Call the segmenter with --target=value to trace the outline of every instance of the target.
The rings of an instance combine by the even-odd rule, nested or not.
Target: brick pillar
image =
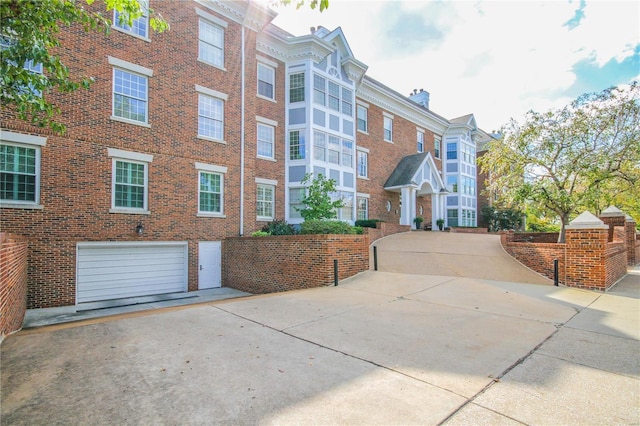
[[[640,258],[638,258],[636,251],[637,238],[636,223],[630,216],[626,216],[625,227],[625,242],[627,250],[627,263],[629,266],[633,266],[638,263],[640,263]]]
[[[609,242],[613,241],[614,227],[618,226],[623,227],[625,226],[626,218],[624,213],[615,206],[611,206],[606,209],[600,214],[599,218],[604,224],[609,225],[609,229],[608,240]]]
[[[602,291],[606,290],[606,260],[605,255],[609,234],[609,226],[589,212],[584,212],[568,225],[566,227],[566,285],[570,286]]]

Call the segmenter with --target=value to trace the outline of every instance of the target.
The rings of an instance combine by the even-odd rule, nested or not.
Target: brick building
[[[74,74],[94,77],[92,87],[57,98],[67,132],[59,136],[15,119],[7,109],[2,111],[0,212],[3,230],[29,239],[28,308],[71,305],[85,302],[210,288],[222,285],[220,272],[221,242],[225,237],[248,235],[270,221],[283,218],[294,224],[302,221],[296,208],[304,191],[300,181],[306,172],[321,173],[337,181],[338,194],[346,203],[338,214],[340,219],[351,222],[362,217],[409,225],[418,214],[434,226],[440,217],[452,225],[476,225],[475,139],[481,134],[472,115],[448,120],[428,109],[429,93],[420,90],[407,97],[366,76],[367,66],[355,58],[341,29],[331,31],[321,27],[297,37],[271,24],[276,13],[251,2],[232,1],[152,2],[153,9],[170,19],[171,31],[151,34],[146,16],[135,21],[132,27],[114,25],[109,36],[85,33],[80,27],[62,29],[60,55]]]

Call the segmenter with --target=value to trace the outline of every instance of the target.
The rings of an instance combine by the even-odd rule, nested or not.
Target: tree
[[[625,194],[633,199],[640,198],[640,87],[636,81],[629,85],[605,90],[600,93],[583,95],[564,108],[541,113],[530,111],[522,124],[512,119],[503,131],[504,137],[489,143],[487,152],[477,161],[483,170],[492,174],[487,189],[498,193],[503,204],[516,207],[529,203],[545,214],[551,213],[559,219],[561,226],[559,242],[564,242],[564,230],[571,217],[582,210],[592,208],[607,196],[618,197]],[[614,188],[619,194],[611,193]]]
[[[54,119],[60,112],[59,107],[46,98],[53,89],[63,93],[75,91],[80,87],[88,88],[93,80],[87,76],[71,76],[68,68],[56,53],[54,49],[60,45],[58,34],[62,27],[78,24],[86,31],[99,31],[107,34],[110,29],[111,21],[99,12],[94,12],[84,9],[95,0],[0,0],[0,16],[1,24],[0,33],[2,54],[0,83],[1,87],[0,100],[3,106],[15,108],[18,118],[29,122],[40,127],[48,127],[57,133],[64,133],[65,127]],[[159,15],[155,15],[153,11],[137,0],[104,0],[106,12],[117,10],[122,23],[130,24],[146,12],[150,18],[150,26],[157,31],[165,31],[170,25]],[[26,68],[38,66],[42,72],[32,72]]]
[[[303,178],[301,183],[306,186],[306,193],[301,202],[305,207],[298,210],[305,221],[329,219],[335,219],[337,216],[337,209],[342,208],[344,204],[342,199],[332,200],[331,194],[336,192],[335,180],[331,179],[327,179],[324,175],[313,176],[313,174],[307,173]]]
[[[309,3],[310,9],[314,9],[319,6],[320,13],[329,7],[329,0],[311,0]],[[272,3],[277,4],[289,5],[295,2],[297,10],[305,5],[305,0],[281,0],[279,1],[275,1]]]
[[[503,230],[509,230],[519,228],[522,224],[523,212],[514,208],[500,208],[492,206],[485,206],[481,208],[481,213],[485,222],[489,225],[489,230],[492,232]]]

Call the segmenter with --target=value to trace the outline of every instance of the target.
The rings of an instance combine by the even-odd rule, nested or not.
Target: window
[[[113,116],[143,123],[147,123],[147,116],[148,82],[147,77],[129,72],[122,69],[114,68],[113,99]]]
[[[8,144],[0,144],[0,202],[18,203],[35,204],[39,203],[39,172],[40,148],[27,146]],[[5,132],[3,132],[3,138],[5,138]]]
[[[457,159],[457,143],[453,142],[455,143],[447,143],[447,159]]]
[[[343,87],[342,90],[342,113],[349,116],[352,116],[352,107],[353,103],[352,98],[352,91],[348,89]]]
[[[301,219],[302,217],[300,210],[305,206],[302,204],[302,200],[305,195],[305,188],[289,188],[289,217],[292,219]]]
[[[364,151],[358,150],[357,155],[357,176],[360,177],[367,178],[368,176],[368,153]]]
[[[33,74],[38,74],[38,76],[32,75],[33,81],[23,87],[18,89],[19,92],[25,93],[30,92],[35,96],[40,97],[42,93],[35,87],[41,83],[46,84],[47,79],[43,74],[43,67],[42,63],[34,63],[33,60],[28,60],[24,63],[23,68]],[[14,38],[3,35],[0,35],[0,52],[2,53],[3,59],[9,66],[16,66],[16,62],[6,57],[12,54],[3,52],[5,50],[10,48],[15,42]],[[38,83],[33,83],[37,79]]]
[[[385,116],[383,117],[384,135],[384,140],[387,141],[393,141],[392,137],[393,131],[392,133],[393,125],[393,120],[391,117]]]
[[[296,130],[289,133],[289,155],[290,160],[294,160],[305,159],[305,147],[304,134],[300,131]]]
[[[332,81],[328,81],[328,107],[333,110],[340,111],[340,86]]]
[[[219,173],[215,173],[206,171],[199,171],[199,188],[198,197],[199,213],[207,213],[222,214],[223,198],[223,175]]]
[[[368,110],[364,106],[358,105],[357,106],[357,129],[360,131],[367,133],[368,131],[368,118],[367,120]]]
[[[200,93],[198,96],[198,135],[222,141],[224,138],[223,132],[224,128],[224,102],[220,99]]]
[[[457,176],[447,176],[447,184],[448,188],[451,192],[456,193],[458,192],[458,180]]]
[[[350,168],[353,167],[353,142],[348,140],[342,140],[342,165]]]
[[[343,201],[343,207],[337,212],[337,220],[353,220],[354,206],[354,194],[349,192],[339,191],[337,195]]]
[[[435,138],[434,141],[434,150],[435,158],[441,158],[440,149],[441,151],[441,141],[439,138]]]
[[[127,16],[122,14],[116,10],[114,10],[114,19],[113,24],[115,27],[143,38],[147,38],[148,36],[149,23],[148,10],[148,1],[144,0],[138,0],[143,10],[143,15],[132,21],[131,26],[129,26]]]
[[[327,161],[330,163],[340,165],[340,139],[337,137],[329,134],[328,139],[328,156]]]
[[[199,19],[199,49],[198,58],[203,61],[221,68],[224,67],[224,29],[220,26],[214,24],[204,19]]]
[[[326,161],[326,134],[322,133],[323,132],[314,131],[314,159],[320,161]]]
[[[257,204],[256,208],[258,220],[273,220],[274,216],[274,204],[275,188],[273,185],[261,184],[257,184]]]
[[[447,209],[447,226],[452,227],[457,227],[458,225],[458,210],[456,209]]]
[[[358,198],[357,196],[357,220],[367,220],[368,218],[368,198],[359,196]]]
[[[258,95],[262,96],[269,99],[275,99],[275,92],[274,88],[275,84],[275,70],[273,67],[263,64],[259,62],[257,67],[258,71]]]
[[[147,172],[146,164],[121,160],[114,160],[115,175],[114,182],[114,208],[125,208],[146,210],[146,188]]]
[[[272,159],[274,158],[274,136],[275,130],[272,126],[264,124],[259,123],[257,126],[257,156]]]
[[[424,132],[420,131],[417,131],[417,152],[420,153],[424,152]]]
[[[305,90],[304,73],[290,74],[289,101],[291,103],[300,102],[304,102],[305,98]]]
[[[325,90],[326,83],[326,79],[314,73],[314,102],[325,107],[326,103],[326,88]]]

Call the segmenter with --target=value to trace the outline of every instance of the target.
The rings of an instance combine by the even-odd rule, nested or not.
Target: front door
[[[200,290],[205,289],[221,287],[221,241],[212,241],[210,242],[199,242],[199,247],[198,258],[199,262],[198,281],[198,287]]]

